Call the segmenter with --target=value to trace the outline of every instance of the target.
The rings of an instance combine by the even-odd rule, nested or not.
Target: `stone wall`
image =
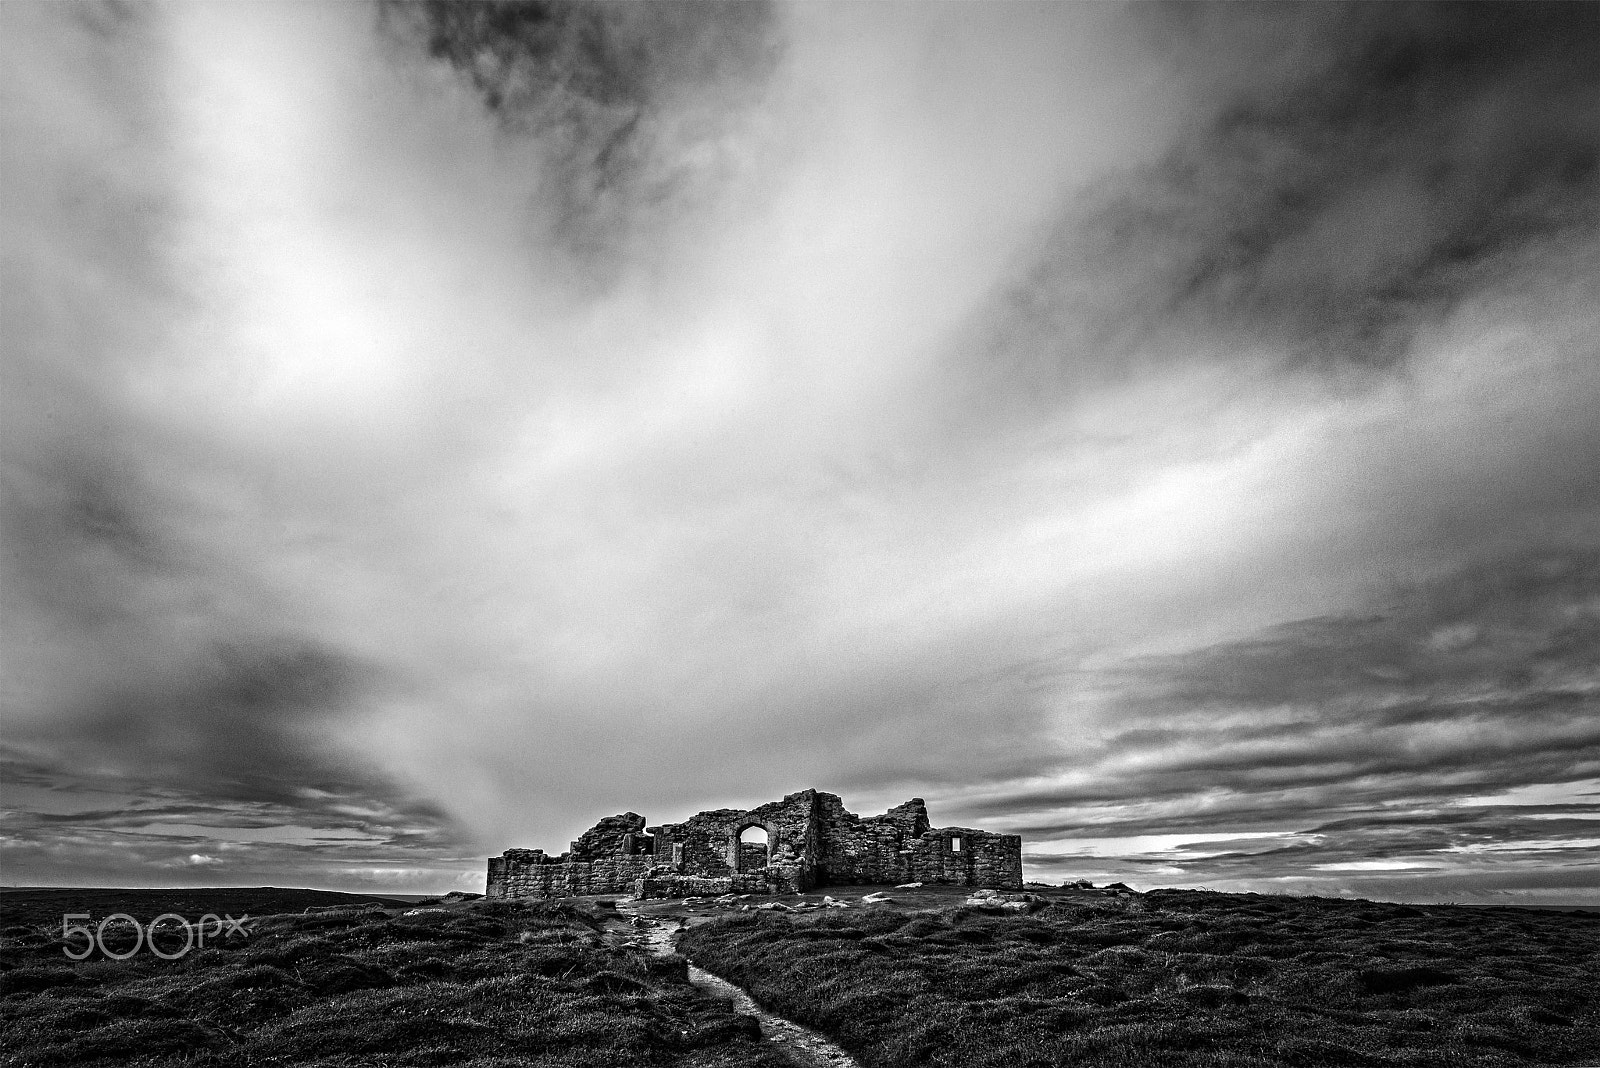
[[[860,818],[845,810],[836,795],[820,794],[819,807],[825,845],[819,862],[818,883],[829,885],[871,885],[916,882],[978,886],[1000,889],[1021,889],[1021,836],[996,834],[972,828],[931,828],[923,801],[917,797],[881,816]]]
[[[741,842],[739,846],[739,862],[736,869],[741,872],[754,872],[767,866],[768,860],[768,848],[765,843],[755,842]]]
[[[658,857],[669,860],[673,873],[712,877],[741,876],[742,892],[794,893],[814,886],[813,870],[818,844],[814,813],[817,791],[807,789],[750,810],[722,809],[699,813],[682,823],[647,828],[655,840]],[[766,867],[753,870],[739,867],[739,835],[750,826],[759,826],[767,832]]]
[[[1021,889],[1021,837],[968,828],[931,828],[923,801],[917,797],[878,816],[860,817],[846,810],[837,795],[807,789],[750,810],[722,809],[701,812],[681,823],[646,828],[644,817],[631,812],[605,818],[574,842],[570,851],[553,858],[538,850],[511,849],[488,862],[487,897],[633,893],[642,896],[737,893],[791,893],[827,885],[877,885],[910,882],[943,883],[1000,889]],[[739,843],[741,832],[755,825],[767,831],[767,846]]]
[[[993,833],[971,828],[944,828],[927,832],[910,845],[907,858],[909,877],[906,881],[914,881],[1019,890],[1022,885],[1021,836]]]
[[[691,896],[715,897],[730,893],[766,893],[768,888],[760,874],[737,875],[718,877],[675,874],[658,869],[635,884],[635,896],[642,899],[659,898],[679,898]]]
[[[486,897],[558,897],[591,894],[632,894],[636,886],[656,865],[656,857],[649,855],[602,857],[587,862],[545,857],[541,852],[536,859],[526,856],[533,851],[511,850],[503,857],[490,860]]]

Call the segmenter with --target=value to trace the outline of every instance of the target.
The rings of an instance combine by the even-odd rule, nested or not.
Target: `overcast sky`
[[[935,822],[1022,833],[1027,877],[1457,901],[1600,901],[1600,19],[1600,5],[618,5],[546,8],[305,3],[9,3],[0,4],[3,56],[4,883],[286,885],[426,891],[481,888],[484,857],[515,845],[557,850],[600,817],[631,808],[657,823],[817,786],[864,814],[922,795]]]

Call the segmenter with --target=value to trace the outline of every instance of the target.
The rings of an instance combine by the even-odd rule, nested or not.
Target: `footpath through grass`
[[[12,924],[0,943],[0,1066],[190,1065],[199,1068],[243,1066],[466,1065],[489,1066],[783,1068],[785,1063],[760,1042],[758,1024],[688,986],[681,958],[655,959],[604,944],[601,916],[590,906],[497,901],[413,913],[369,909],[272,916],[251,921],[249,938],[222,939],[169,962],[142,948],[123,962],[96,955],[78,964],[64,958],[59,916],[54,925]],[[135,945],[132,930],[107,929],[110,950],[120,954]],[[175,954],[183,938],[160,932],[163,952]]]
[[[969,1068],[1260,1066],[1448,1066],[1452,1068],[1600,1062],[1600,915],[1384,904],[1359,901],[1159,890],[1135,899],[1089,903],[1058,900],[1026,914],[967,906],[908,913],[884,907],[799,916],[751,910],[686,930],[678,947],[698,964],[747,989],[756,1000],[835,1039],[869,1068],[929,1065]]]

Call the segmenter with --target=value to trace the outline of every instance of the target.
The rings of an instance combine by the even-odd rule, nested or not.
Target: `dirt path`
[[[858,1063],[841,1048],[820,1034],[769,1011],[758,1004],[742,989],[690,962],[688,970],[691,985],[710,995],[732,999],[736,1012],[752,1016],[758,1020],[764,1037],[775,1044],[800,1068],[859,1068]],[[640,916],[631,906],[631,902],[617,902],[617,909],[622,918],[621,932],[626,939],[655,954],[664,956],[675,953],[676,926],[669,921],[659,921]],[[644,920],[639,926],[632,925],[635,918]]]

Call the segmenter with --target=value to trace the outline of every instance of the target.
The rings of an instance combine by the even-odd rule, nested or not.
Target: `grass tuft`
[[[1168,891],[1133,899],[1054,901],[1029,915],[965,905],[915,913],[868,911],[805,915],[738,915],[689,928],[679,945],[696,963],[744,987],[769,1008],[829,1034],[868,1068],[1002,1068],[1066,1064],[1232,1068],[1342,1065],[1470,1068],[1595,1063],[1600,1050],[1600,916]]]
[[[689,987],[683,958],[659,960],[605,943],[600,913],[581,904],[480,901],[415,916],[376,908],[270,915],[253,922],[249,938],[219,942],[170,962],[142,951],[126,960],[67,961],[45,923],[9,925],[0,946],[0,1062],[5,1068],[185,1065],[189,1068],[378,1064],[390,1066],[473,1065],[477,1068],[669,1068],[781,1068],[786,1063],[760,1040],[756,1021]]]

